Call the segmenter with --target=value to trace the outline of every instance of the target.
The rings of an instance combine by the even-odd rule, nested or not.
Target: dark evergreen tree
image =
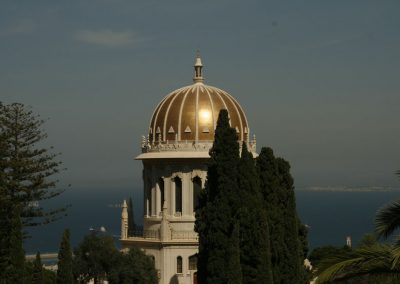
[[[10,224],[8,233],[9,233],[7,240],[6,239],[7,251],[6,255],[4,258],[5,263],[5,268],[4,275],[5,283],[23,283],[24,272],[25,256],[24,249],[23,251],[22,225],[20,217],[21,210],[19,205],[16,205],[11,212],[10,217]]]
[[[263,207],[262,198],[259,182],[259,178],[257,173],[253,156],[247,149],[246,143],[243,143],[241,156],[238,169],[239,198],[241,202],[240,208],[238,208],[240,229],[240,259],[243,278],[243,283],[273,283],[272,279],[271,262],[269,232],[266,211]]]
[[[134,217],[133,205],[132,198],[129,198],[128,205],[128,234],[129,236],[133,236],[136,230],[136,226],[135,222]]]
[[[73,272],[73,268],[72,270],[73,265],[72,250],[70,244],[70,233],[68,229],[66,229],[63,234],[62,239],[59,250],[58,257],[57,281],[58,284],[66,284],[73,283],[74,281]]]
[[[144,254],[140,249],[136,248],[131,248],[128,253],[120,253],[118,259],[117,263],[113,267],[108,275],[108,280],[110,284],[129,283],[156,284],[158,282],[157,272],[154,266],[154,262],[151,257]]]
[[[282,257],[281,251],[283,246],[282,239],[283,241],[283,229],[280,222],[281,218],[280,214],[279,205],[280,201],[278,197],[278,187],[279,183],[278,178],[278,173],[272,149],[263,147],[257,159],[257,167],[260,178],[260,185],[263,198],[263,205],[267,212],[267,217],[270,233],[271,255],[271,259],[273,278],[275,283],[282,283],[282,273],[280,268],[280,264]]]
[[[10,256],[10,249],[9,245],[11,228],[11,224],[13,208],[12,204],[10,201],[10,197],[7,193],[6,185],[7,183],[6,179],[7,163],[7,146],[5,134],[3,131],[0,131],[0,279],[5,279],[6,269],[8,265]],[[2,106],[0,101],[0,110]]]
[[[3,193],[3,189],[1,185],[3,179],[1,177],[1,170],[0,173],[0,279],[5,279],[5,275],[6,269],[8,265],[10,257],[10,249],[9,244],[10,240],[12,213],[12,207],[8,199]]]
[[[100,283],[108,278],[107,276],[118,263],[119,256],[119,252],[115,247],[113,239],[111,236],[103,235],[99,235],[93,232],[86,236],[85,236],[83,240],[74,251],[73,266],[74,278],[82,282],[86,283],[92,279],[93,279],[95,284]]]
[[[206,188],[202,193],[198,209],[196,211],[196,221],[195,228],[199,235],[198,274],[199,283],[242,283],[240,260],[238,219],[237,212],[240,202],[237,197],[237,193],[239,190],[237,183],[237,170],[239,159],[239,145],[237,141],[237,135],[235,130],[229,126],[229,119],[227,110],[221,110],[218,119],[213,146],[210,151],[210,159],[208,167]]]
[[[28,108],[22,104],[16,103],[8,105],[0,105],[0,136],[2,141],[1,168],[3,177],[2,180],[2,195],[14,205],[20,204],[21,208],[21,214],[23,225],[36,225],[48,223],[60,217],[66,208],[61,208],[47,211],[41,206],[37,206],[33,203],[59,195],[62,192],[54,189],[57,181],[51,177],[59,172],[61,163],[56,160],[57,155],[50,153],[48,149],[38,146],[47,136],[42,129],[43,121]]]
[[[300,282],[305,284],[310,282],[312,277],[310,268],[305,266],[303,261],[307,258],[309,249],[308,244],[308,229],[307,225],[302,224],[299,218],[298,219],[298,224],[299,248],[300,246],[299,253],[299,258],[300,272],[303,280]]]
[[[271,255],[273,278],[275,283],[301,283],[305,282],[303,260],[302,258],[303,252],[299,235],[299,224],[296,209],[293,181],[290,171],[290,166],[288,162],[281,158],[275,158],[271,148],[262,148],[259,156],[257,159],[257,165],[260,177],[261,190],[264,198],[264,206],[267,211],[268,222],[270,231]]]
[[[40,254],[41,253],[37,252],[35,260],[33,264],[32,281],[33,284],[43,284],[44,282],[43,272],[43,268],[41,260]]]

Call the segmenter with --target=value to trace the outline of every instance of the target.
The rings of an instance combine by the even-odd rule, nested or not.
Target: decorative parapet
[[[201,152],[208,152],[211,148],[213,144],[213,141],[204,141],[206,140],[198,141],[191,140],[179,141],[171,141],[173,142],[165,141],[161,141],[151,142],[142,135],[141,149],[142,153],[159,152],[183,151],[194,152],[198,151]],[[247,142],[248,149],[252,152],[256,152],[256,139],[254,135],[252,140]],[[239,141],[240,149],[243,142]]]
[[[169,239],[170,238],[165,239],[166,241],[171,240],[193,240],[198,241],[198,235],[196,232],[192,231],[176,231],[172,230],[171,233],[171,238]],[[153,240],[161,240],[160,230],[145,230],[143,231],[139,231],[135,232],[133,236],[129,236],[129,238],[139,238]]]
[[[143,236],[141,237],[148,239],[160,239],[160,231],[158,230],[146,230],[144,231],[143,232]]]
[[[171,151],[207,151],[213,146],[213,141],[203,141],[199,142],[188,140],[178,142],[174,141],[170,143],[169,141],[159,141],[150,143],[150,140],[142,140],[141,147],[142,153],[154,152]]]
[[[196,232],[192,231],[172,231],[172,240],[198,240],[198,235]]]

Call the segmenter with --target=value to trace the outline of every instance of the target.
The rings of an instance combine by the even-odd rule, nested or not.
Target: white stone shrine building
[[[122,248],[138,247],[144,250],[146,254],[152,256],[159,274],[159,284],[177,283],[182,284],[197,283],[197,268],[198,236],[194,230],[195,216],[195,209],[198,203],[198,197],[205,184],[207,172],[207,161],[209,157],[209,150],[212,146],[218,116],[220,109],[227,109],[229,114],[231,126],[237,130],[239,144],[245,141],[249,150],[255,153],[256,149],[255,136],[250,142],[250,130],[244,111],[236,100],[226,92],[220,89],[204,84],[201,58],[197,56],[194,67],[195,71],[192,85],[180,88],[165,96],[155,109],[151,118],[147,137],[142,137],[141,152],[135,159],[142,161],[143,165],[144,214],[143,229],[140,235],[129,236],[127,228],[128,220],[126,202],[124,202],[122,216],[121,240]]]

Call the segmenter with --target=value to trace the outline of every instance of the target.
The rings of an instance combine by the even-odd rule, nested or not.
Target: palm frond
[[[397,241],[393,247],[392,253],[393,257],[392,264],[392,269],[398,268],[396,269],[400,270],[400,240],[398,236]]]
[[[387,239],[389,235],[391,235],[396,229],[400,227],[400,199],[384,206],[378,210],[375,219],[375,230],[378,236]]]
[[[377,244],[373,246],[360,248],[340,255],[333,256],[321,262],[316,269],[315,276],[318,276],[316,283],[320,284],[325,283],[330,283],[336,281],[342,281],[367,276],[385,279],[378,283],[390,283],[391,279],[397,278],[400,274],[400,272],[397,265],[393,267],[393,246]]]

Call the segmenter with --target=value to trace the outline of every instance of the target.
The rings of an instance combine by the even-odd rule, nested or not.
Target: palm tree
[[[376,244],[369,247],[364,247],[342,253],[341,255],[336,255],[322,261],[318,266],[315,275],[317,276],[316,283],[375,283],[400,283],[400,264],[397,260],[400,253],[392,245],[380,244]]]
[[[378,236],[387,239],[396,229],[400,228],[400,199],[384,206],[377,212],[375,222],[375,230]],[[400,177],[400,170],[395,173]],[[400,245],[398,241],[396,245]]]
[[[332,256],[322,261],[316,268],[314,273],[317,278],[315,282],[319,284],[328,283],[385,283],[389,284],[400,283],[400,238],[398,235],[394,244],[375,244],[371,246],[365,246],[337,255]],[[400,199],[384,206],[378,210],[375,220],[375,231],[378,237],[385,240],[394,233],[396,229],[400,228]],[[400,171],[395,173],[400,177]]]

